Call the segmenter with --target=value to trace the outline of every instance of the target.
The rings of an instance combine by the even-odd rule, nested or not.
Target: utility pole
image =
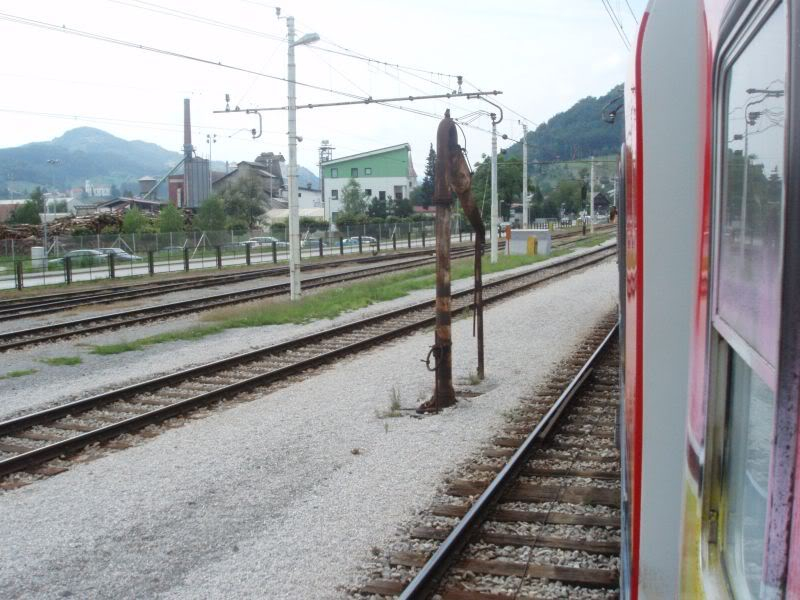
[[[595,177],[594,170],[594,158],[592,155],[591,159],[590,180],[590,232],[594,234],[594,223],[595,219],[594,214],[594,181]]]
[[[496,114],[491,112],[490,116],[492,121],[492,142],[491,165],[491,208],[490,231],[490,243],[491,247],[490,260],[493,265],[498,262],[498,212],[497,167],[497,127]]]
[[[213,195],[212,186],[213,188],[213,177],[211,157],[212,157],[212,144],[217,142],[216,141],[217,134],[206,134],[207,142],[209,146],[209,156],[208,160],[209,174],[209,196]]]
[[[523,123],[522,126],[523,132],[522,147],[523,151],[522,200],[522,228],[526,230],[529,226],[528,186],[528,179],[527,172],[528,160],[527,156],[528,152],[527,143],[527,125]]]
[[[319,40],[319,35],[315,33],[304,34],[299,40],[295,41],[295,34],[294,17],[286,16],[287,26],[288,54],[288,127],[289,163],[288,167],[289,219],[289,258],[290,296],[291,300],[298,300],[301,293],[300,274],[299,204],[297,174],[297,147],[298,137],[296,133],[296,114],[297,110],[295,89],[296,75],[296,68],[294,52],[295,46],[309,44]],[[276,8],[276,15],[280,18],[280,8]]]
[[[331,232],[333,227],[332,218],[332,208],[325,195],[324,174],[324,168],[323,163],[332,159],[332,152],[334,149],[330,144],[329,140],[323,140],[319,149],[319,173],[321,198],[323,203],[324,213],[324,218],[329,224],[328,228]]]
[[[49,254],[48,237],[48,203],[46,199],[44,199],[44,208],[45,216],[43,228],[43,236],[45,256],[44,254],[45,263],[44,268],[47,269],[47,258]],[[61,162],[57,159],[48,159],[47,162],[51,168],[51,183],[52,187],[51,194],[55,194],[55,166]]]

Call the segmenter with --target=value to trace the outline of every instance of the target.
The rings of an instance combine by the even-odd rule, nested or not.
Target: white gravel
[[[300,383],[166,432],[140,445],[71,468],[68,472],[0,495],[0,523],[5,539],[0,548],[0,597],[39,598],[77,597],[84,598],[338,598],[374,549],[389,543],[396,527],[429,504],[442,478],[461,460],[497,434],[509,409],[571,351],[597,320],[612,310],[616,300],[616,267],[608,262],[486,310],[487,379],[481,387],[487,392],[439,415],[422,418],[378,418],[375,413],[388,409],[391,388],[399,389],[403,407],[413,407],[432,388],[432,377],[420,363],[433,337],[427,331],[342,362]],[[474,368],[474,347],[469,319],[454,323],[454,373],[462,381]],[[173,360],[172,352],[160,350],[162,361]]]
[[[323,319],[303,325],[281,325],[229,330],[197,341],[184,341],[155,345],[139,351],[100,357],[90,352],[93,345],[126,342],[161,333],[182,330],[201,323],[200,317],[195,315],[81,337],[0,354],[0,376],[13,371],[35,369],[35,374],[0,380],[0,421],[29,411],[65,403],[113,388],[213,361],[227,356],[281,342],[388,310],[432,299],[432,290],[419,290],[401,298],[346,313],[332,320]],[[84,361],[79,366],[53,366],[42,363],[43,359],[78,355]],[[453,282],[453,292],[473,285],[471,278]],[[484,276],[486,281],[532,267],[521,268]],[[537,268],[561,259],[552,259],[536,264]]]

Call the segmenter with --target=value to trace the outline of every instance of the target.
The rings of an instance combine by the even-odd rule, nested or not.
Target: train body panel
[[[797,63],[791,39],[796,39],[798,0],[730,1],[652,0],[642,20],[625,94],[626,131],[620,169],[624,196],[621,266],[623,341],[623,509],[622,596],[630,598],[701,597],[800,597],[800,501],[794,494],[798,460],[798,388],[800,384],[800,322],[796,303],[800,293],[800,231],[796,198],[789,193],[798,173],[790,154],[800,157],[800,141],[791,143],[791,88]]]

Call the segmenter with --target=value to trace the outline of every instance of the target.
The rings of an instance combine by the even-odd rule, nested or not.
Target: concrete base
[[[510,254],[515,255],[528,255],[528,239],[532,237],[536,237],[537,243],[536,254],[543,255],[550,255],[552,244],[551,232],[547,230],[517,229],[511,230]]]

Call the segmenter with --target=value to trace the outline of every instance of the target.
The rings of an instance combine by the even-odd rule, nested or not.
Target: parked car
[[[257,247],[262,246],[269,246],[271,247],[274,242],[277,248],[288,248],[288,243],[271,236],[264,236],[262,237],[256,237],[252,238],[245,243],[249,245]]]
[[[70,258],[73,266],[88,266],[97,263],[105,262],[107,259],[104,253],[96,250],[88,249],[79,249],[66,252],[63,256],[49,261],[50,264],[63,264],[66,258]]]
[[[104,254],[108,255],[113,254],[116,261],[130,261],[143,260],[140,256],[133,254],[128,253],[120,248],[99,248],[98,250]]]
[[[377,244],[377,239],[373,237],[369,236],[361,236],[362,247],[368,246],[372,245]],[[342,243],[346,246],[350,245],[354,246],[358,246],[359,240],[359,236],[354,236],[356,237],[345,238]]]

